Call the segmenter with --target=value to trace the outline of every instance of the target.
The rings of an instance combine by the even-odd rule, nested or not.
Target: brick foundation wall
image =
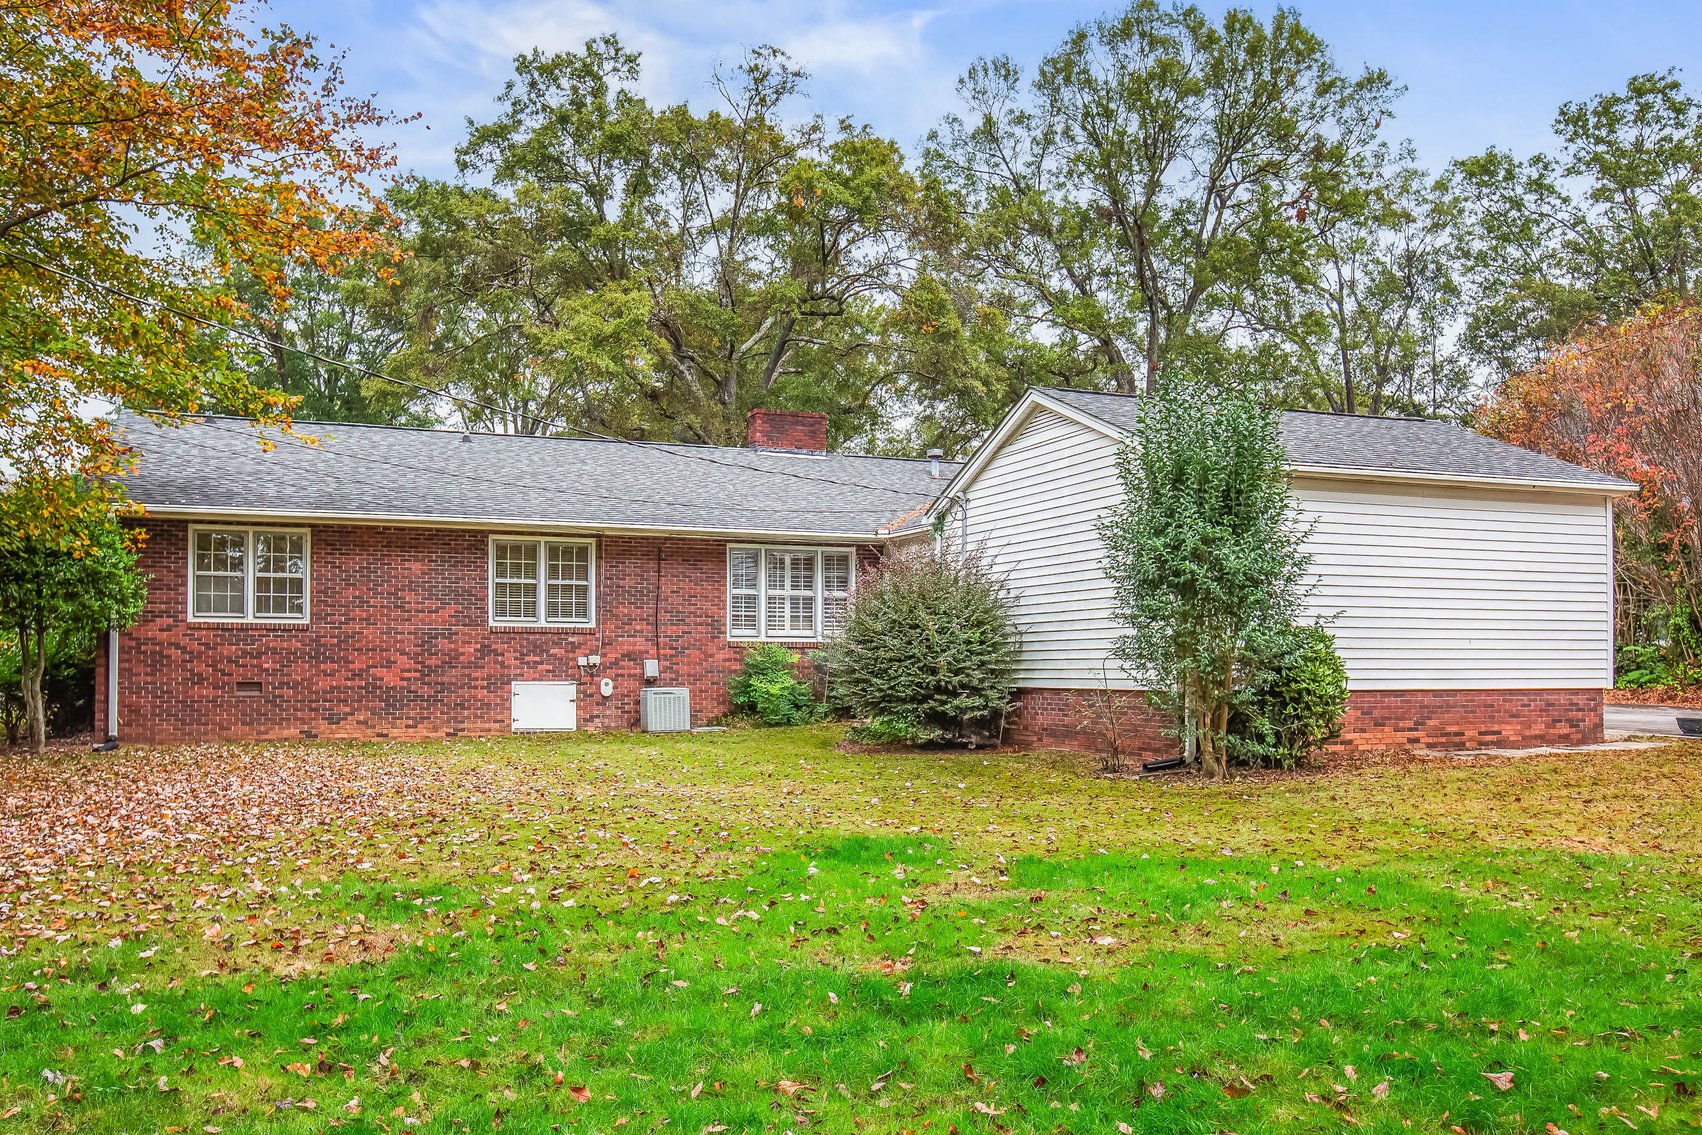
[[[1351,693],[1340,739],[1330,748],[1345,751],[1405,746],[1439,749],[1517,748],[1598,743],[1603,739],[1602,691],[1593,689],[1536,689],[1532,690],[1372,690]],[[1084,726],[1083,704],[1106,696],[1099,691],[1025,688],[1018,691],[1017,708],[1007,727],[1007,741],[1016,746],[1098,752],[1108,749],[1103,713],[1092,714],[1094,721]],[[1163,734],[1166,718],[1146,704],[1144,693],[1112,692],[1126,755],[1142,759],[1170,756],[1177,752],[1176,738]]]
[[[309,624],[293,625],[193,622],[187,618],[187,523],[150,520],[140,568],[151,577],[145,612],[119,640],[119,734],[128,743],[168,743],[244,739],[414,737],[508,733],[510,726],[510,682],[517,680],[577,680],[579,729],[636,728],[644,658],[660,661],[660,685],[690,688],[694,724],[727,712],[727,683],[738,667],[744,644],[726,638],[726,542],[711,540],[610,536],[597,539],[596,628],[492,627],[488,619],[488,531],[347,525],[311,527]],[[96,673],[96,729],[105,730],[105,651]],[[581,673],[578,656],[601,653],[601,667]],[[596,688],[604,676],[614,681],[614,693],[605,699]],[[237,683],[258,681],[260,693],[237,693]],[[859,558],[866,567],[876,554],[865,548]],[[803,653],[810,644],[787,644]]]

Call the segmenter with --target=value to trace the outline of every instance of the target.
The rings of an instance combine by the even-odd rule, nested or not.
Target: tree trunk
[[[44,753],[46,740],[45,706],[42,686],[45,667],[45,630],[38,629],[32,640],[28,627],[20,626],[18,632],[20,653],[22,694],[25,708],[25,723],[32,753]]]
[[[1351,359],[1344,336],[1340,354],[1343,398],[1342,402],[1344,414],[1357,414],[1357,393],[1353,376]]]

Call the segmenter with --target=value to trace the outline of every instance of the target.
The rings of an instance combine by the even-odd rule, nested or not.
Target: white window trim
[[[824,578],[821,561],[823,554],[840,554],[849,557],[850,585],[847,594],[854,593],[858,563],[856,549],[851,547],[729,543],[726,550],[724,589],[725,593],[724,614],[729,641],[752,642],[764,641],[809,643],[822,641],[825,633],[823,618]],[[783,553],[804,553],[814,556],[815,601],[814,634],[766,634],[767,624],[768,575],[765,552]],[[759,634],[735,633],[732,622],[732,556],[737,551],[753,551],[758,553],[757,586]]]
[[[487,543],[487,618],[490,626],[517,627],[583,628],[596,626],[598,597],[597,548],[595,539],[552,537],[526,533],[496,533],[489,536]],[[536,606],[537,616],[530,619],[498,618],[495,613],[496,560],[495,546],[499,542],[533,543],[538,547],[538,576]],[[550,544],[580,546],[587,549],[587,618],[580,620],[547,619],[547,548]]]
[[[205,623],[282,625],[304,625],[311,622],[312,604],[313,555],[311,530],[307,528],[210,524],[193,524],[188,527],[186,590],[186,607],[190,621]],[[197,615],[195,608],[195,565],[197,534],[202,531],[242,533],[244,537],[244,615]],[[256,615],[255,610],[256,559],[254,548],[256,534],[300,535],[303,539],[303,610],[301,615]]]

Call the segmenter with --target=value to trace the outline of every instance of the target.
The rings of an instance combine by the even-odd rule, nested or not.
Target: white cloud
[[[779,41],[779,45],[815,75],[825,75],[842,71],[866,77],[884,72],[914,67],[923,61],[926,51],[922,33],[934,13],[915,11],[865,19],[831,20],[805,27]]]
[[[781,47],[812,75],[810,108],[831,116],[854,112],[908,145],[919,128],[917,91],[931,86],[942,70],[927,35],[934,8],[902,7],[876,13],[860,3],[816,5],[755,0],[420,0],[404,18],[385,29],[367,49],[387,50],[386,103],[402,111],[420,111],[431,130],[408,130],[401,144],[402,165],[434,174],[448,173],[465,117],[486,118],[516,56],[537,48],[549,51],[577,50],[589,38],[612,32],[643,57],[642,93],[655,102],[702,102],[714,66],[734,62],[750,47],[766,42]]]

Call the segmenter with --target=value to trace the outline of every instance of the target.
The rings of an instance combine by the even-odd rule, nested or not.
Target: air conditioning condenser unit
[[[688,732],[692,729],[689,693],[687,688],[647,688],[640,691],[640,726],[644,732]]]

